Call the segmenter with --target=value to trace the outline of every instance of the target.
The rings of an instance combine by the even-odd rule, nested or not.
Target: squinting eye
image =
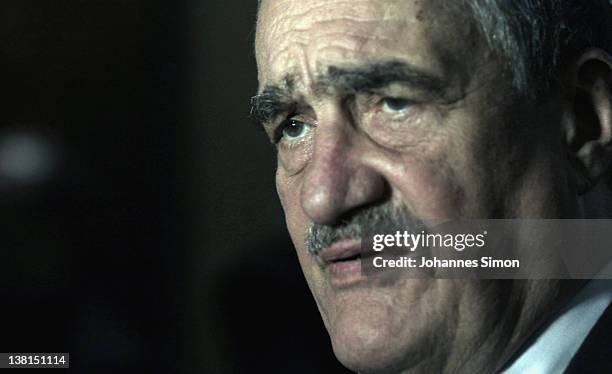
[[[293,119],[288,119],[281,127],[282,132],[282,136],[290,140],[293,140],[301,138],[310,132],[311,126],[301,121]]]
[[[385,113],[396,114],[409,108],[411,104],[410,100],[395,98],[383,98],[382,101],[382,108]]]

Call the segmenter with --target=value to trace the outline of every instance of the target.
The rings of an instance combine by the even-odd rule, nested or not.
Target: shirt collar
[[[525,350],[502,374],[535,374],[560,373],[564,371],[598,320],[612,301],[612,279],[593,279],[585,287],[576,294],[556,318]],[[610,264],[603,273],[608,275],[612,274],[612,264]]]

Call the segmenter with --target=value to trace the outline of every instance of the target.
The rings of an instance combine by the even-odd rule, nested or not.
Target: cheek
[[[370,121],[369,135],[386,149],[395,150],[384,158],[378,167],[386,170],[386,177],[394,190],[415,215],[422,219],[449,219],[461,213],[464,194],[455,170],[463,170],[460,166],[461,160],[448,154],[454,149],[464,149],[466,144],[453,144],[452,138],[461,138],[449,132],[448,127],[443,125],[443,121],[439,112],[430,108],[415,108],[412,117],[399,122],[381,121],[375,117]]]
[[[276,174],[276,186],[277,190],[285,216],[287,227],[294,244],[298,249],[298,253],[303,252],[306,232],[308,227],[309,221],[302,208],[300,202],[300,186],[297,178],[290,176],[279,163]]]
[[[304,212],[300,203],[300,184],[297,177],[288,175],[280,166],[276,175],[276,183],[277,189],[285,215],[286,224],[307,282],[314,296],[318,306],[322,307],[318,300],[327,299],[326,292],[327,294],[324,276],[314,259],[308,252],[306,246],[306,238],[310,220]],[[326,325],[327,323],[326,310],[324,308],[320,310]]]
[[[284,145],[286,144],[279,145],[278,152],[278,169],[283,171],[284,175],[291,176],[300,173],[307,165],[312,155],[313,147],[313,138],[312,135],[292,145]]]
[[[396,192],[402,197],[403,201],[414,213],[418,218],[426,220],[443,220],[456,218],[462,214],[465,197],[465,192],[454,172],[444,156],[434,159],[425,160],[406,156],[393,164],[401,164],[391,171],[389,180]]]

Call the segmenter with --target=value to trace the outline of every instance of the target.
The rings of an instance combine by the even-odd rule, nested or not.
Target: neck
[[[478,317],[484,320],[490,320],[481,324],[479,330],[472,338],[472,344],[461,344],[459,341],[455,342],[453,352],[442,371],[448,373],[464,372],[487,373],[497,373],[517,356],[529,339],[535,335],[556,313],[584,285],[585,281],[571,280],[508,280],[495,282],[506,282],[508,291],[505,295],[506,302],[499,302],[498,307],[490,310],[494,315]],[[470,329],[469,324],[463,328]]]

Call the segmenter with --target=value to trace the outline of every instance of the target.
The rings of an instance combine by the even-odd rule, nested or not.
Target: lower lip
[[[340,288],[347,287],[355,284],[364,280],[361,269],[361,258],[348,261],[340,261],[331,263],[327,266],[327,270],[330,280],[332,286]]]

